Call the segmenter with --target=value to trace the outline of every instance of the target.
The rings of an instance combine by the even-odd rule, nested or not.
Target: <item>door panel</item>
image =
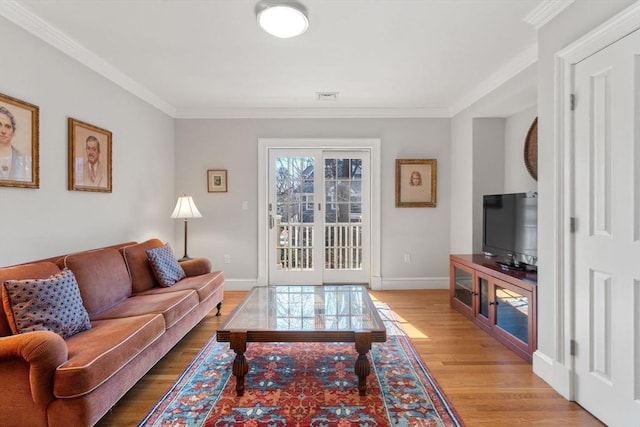
[[[617,426],[637,425],[640,415],[640,319],[639,315],[640,243],[638,236],[638,171],[640,119],[638,85],[640,81],[640,32],[637,31],[574,66],[576,104],[574,146],[575,160],[575,212],[577,227],[575,234],[575,327],[574,388],[576,401],[608,425]]]
[[[367,283],[369,279],[369,220],[368,195],[370,186],[368,177],[369,165],[368,154],[356,152],[324,152],[324,198],[325,204],[324,227],[324,266],[323,279],[325,283]]]
[[[289,150],[285,151],[271,151],[270,160],[269,212],[270,218],[269,241],[270,283],[285,284],[322,284],[322,264],[318,262],[322,256],[321,237],[321,224],[317,221],[322,215],[316,215],[316,201],[320,186],[316,179],[316,165],[321,164],[321,153],[307,150],[303,153]]]

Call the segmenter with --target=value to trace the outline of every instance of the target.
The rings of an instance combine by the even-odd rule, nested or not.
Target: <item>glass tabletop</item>
[[[361,285],[343,285],[303,286],[279,285],[277,286],[254,287],[221,328],[223,330],[245,330],[258,331],[262,330],[281,331],[353,331],[366,330],[374,331],[386,329],[365,287]]]

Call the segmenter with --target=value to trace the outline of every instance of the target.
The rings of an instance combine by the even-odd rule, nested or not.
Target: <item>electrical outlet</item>
[[[411,255],[409,253],[405,253],[404,256],[404,263],[410,263],[411,261]]]
[[[231,263],[231,259],[229,254],[225,254],[224,257],[224,264],[229,264]]]

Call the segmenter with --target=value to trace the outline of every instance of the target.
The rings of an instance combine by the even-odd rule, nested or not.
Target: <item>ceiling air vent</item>
[[[317,98],[317,100],[322,101],[336,101],[338,97],[338,92],[316,92]]]

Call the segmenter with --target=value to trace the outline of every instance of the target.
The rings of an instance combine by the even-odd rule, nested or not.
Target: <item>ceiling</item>
[[[298,38],[278,39],[257,28],[255,10],[257,0],[7,0],[0,7],[0,14],[85,64],[173,117],[450,117],[537,61],[536,29],[573,0],[300,0],[309,12],[310,29]],[[318,100],[317,92],[338,92],[336,101]]]

